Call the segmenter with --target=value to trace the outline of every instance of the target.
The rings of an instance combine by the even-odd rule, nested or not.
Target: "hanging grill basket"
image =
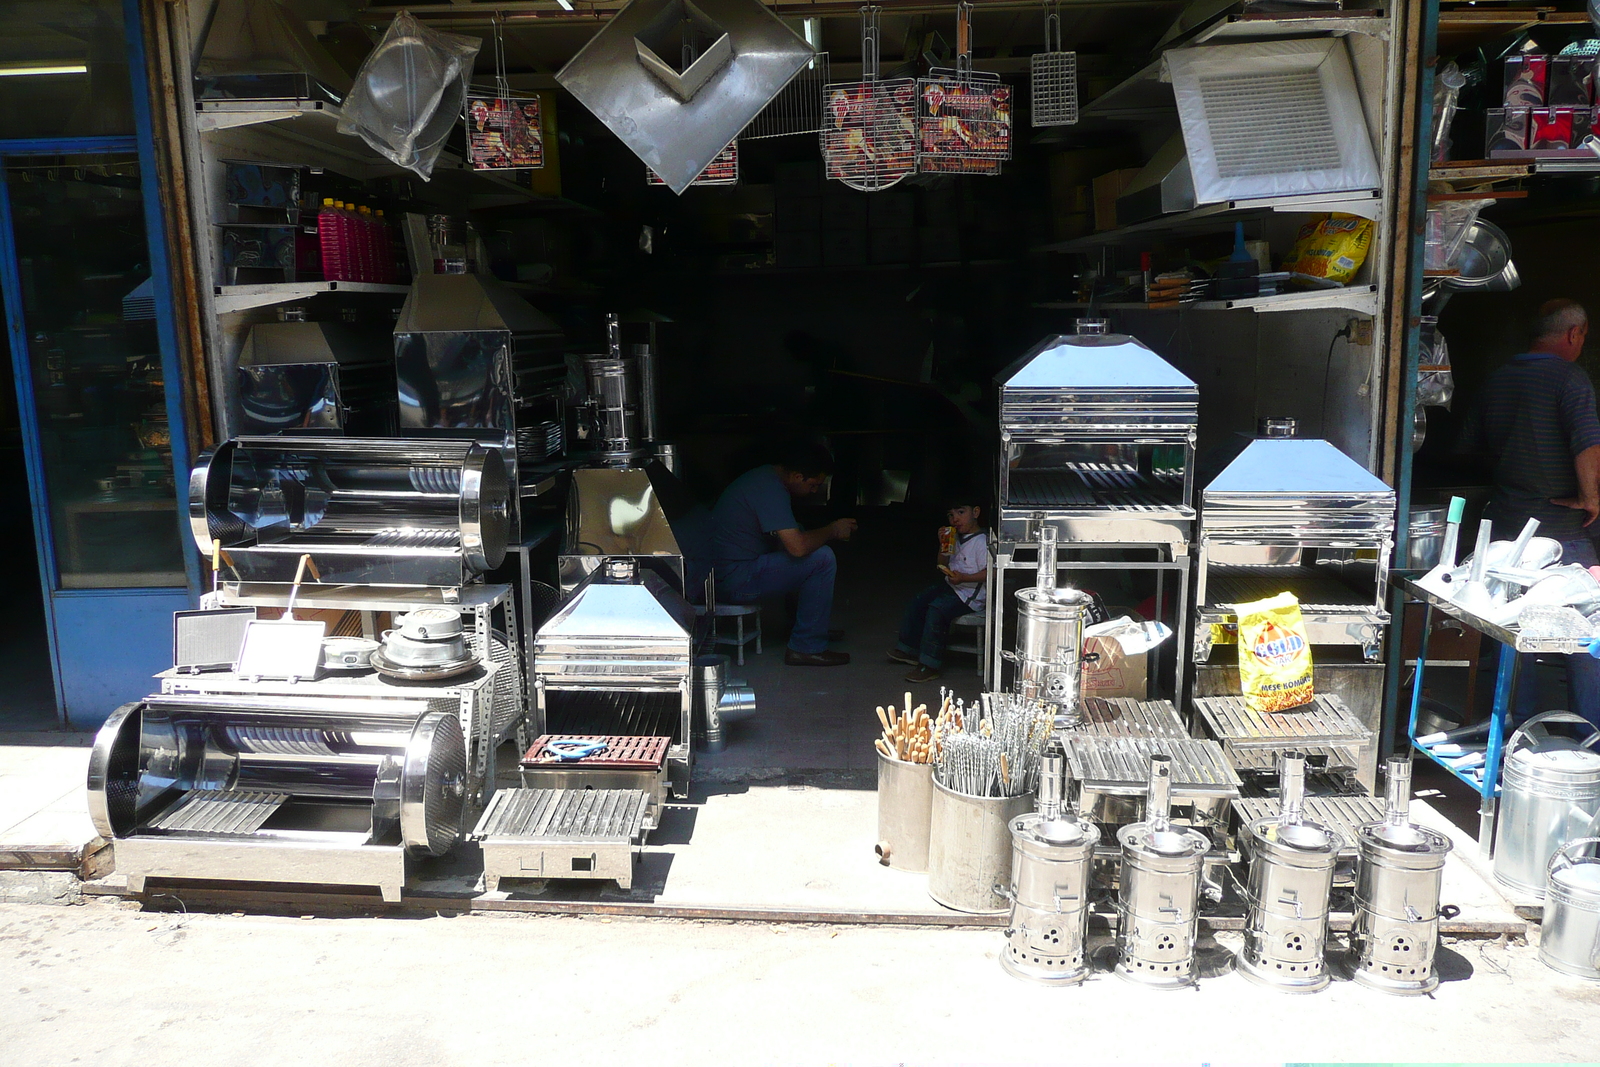
[[[1079,120],[1076,52],[1063,51],[1058,4],[1053,6],[1046,20],[1045,51],[1031,57],[1031,123],[1035,128],[1076,124]]]
[[[729,143],[698,176],[689,183],[691,187],[698,186],[729,186],[738,184],[739,178],[738,139]],[[664,186],[668,184],[647,165],[646,170],[647,185]]]
[[[862,11],[863,80],[826,86],[826,121],[820,139],[827,177],[861,191],[872,192],[888,189],[915,171],[917,159],[916,122],[917,82],[913,79],[879,80],[878,7],[865,5]]]
[[[973,71],[971,64],[971,3],[962,2],[957,5],[957,65],[953,68],[931,68],[928,77],[917,80],[917,172],[927,174],[999,174],[1002,162],[1012,156],[1012,91],[997,74]]]

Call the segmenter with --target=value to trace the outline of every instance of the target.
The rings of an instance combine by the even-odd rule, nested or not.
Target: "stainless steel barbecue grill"
[[[1277,756],[1290,751],[1305,753],[1311,745],[1324,748],[1310,764],[1334,770],[1348,765],[1352,771],[1360,765],[1361,750],[1372,746],[1372,733],[1337,696],[1318,694],[1305,706],[1278,712],[1262,712],[1251,709],[1242,696],[1195,698],[1193,703],[1214,738],[1220,742],[1236,769],[1277,775]]]
[[[1229,801],[1240,796],[1241,781],[1216,742],[1169,737],[1087,736],[1068,734],[1063,737],[1072,778],[1082,783],[1080,806],[1085,814],[1109,825],[1124,825],[1146,817],[1145,805],[1150,789],[1150,757],[1158,755],[1169,758],[1172,799],[1192,805],[1196,825],[1221,826]]]
[[[1378,662],[1390,617],[1385,605],[1386,572],[1393,544],[1395,492],[1327,441],[1276,438],[1255,440],[1203,490],[1197,565],[1196,620],[1193,657],[1197,664],[1209,659],[1216,627],[1236,627],[1234,606],[1289,591],[1299,598],[1310,644],[1358,646],[1367,662]]]
[[[1005,571],[1036,566],[1041,530],[1054,529],[1061,546],[1060,568],[1068,572],[1103,570],[1151,571],[1155,574],[1158,606],[1165,608],[1167,578],[1173,578],[1176,608],[1173,620],[1182,647],[1187,621],[1188,556],[1195,518],[1192,500],[1199,393],[1194,383],[1133,337],[1106,333],[1102,320],[1080,320],[1077,334],[1048,337],[998,377],[1001,440],[998,479],[998,532],[989,579],[989,604],[1008,605]],[[1006,643],[1006,619],[988,628],[987,685],[998,689],[1002,680],[1001,652]],[[1172,696],[1182,690],[1183,656],[1177,656]]]
[[[203,455],[189,478],[190,528],[203,557],[220,544],[224,581],[290,584],[302,555],[310,554],[325,583],[370,586],[432,587],[455,590],[503,561],[509,536],[511,489],[501,452],[468,440],[408,440],[324,437],[238,437]]]
[[[156,695],[117,709],[96,737],[88,775],[90,813],[100,834],[115,841],[116,864],[134,893],[143,892],[147,878],[189,879],[378,886],[385,900],[399,900],[409,856],[441,855],[459,840],[470,790],[467,750],[455,702],[426,695],[378,694],[367,697],[322,697],[200,693]]]

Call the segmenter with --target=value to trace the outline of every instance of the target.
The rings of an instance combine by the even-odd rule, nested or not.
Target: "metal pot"
[[[1171,789],[1171,759],[1166,755],[1151,756],[1150,817],[1147,821],[1126,826],[1117,832],[1122,855],[1117,941],[1120,954],[1114,972],[1129,981],[1155,988],[1174,989],[1195,984],[1194,962],[1202,866],[1211,841],[1200,831],[1174,827],[1169,820]]]
[[[463,624],[461,613],[456,609],[437,607],[420,608],[398,616],[395,620],[395,631],[406,638],[419,641],[433,640],[457,636],[463,634]]]
[[[953,910],[979,914],[1004,914],[1009,906],[1003,894],[1011,878],[1011,843],[1009,825],[1012,819],[1027,812],[1033,806],[1032,796],[980,797],[957,792],[945,787],[934,775],[928,859],[928,891],[933,900]]]
[[[1244,833],[1251,856],[1246,897],[1248,908],[1244,949],[1239,962],[1241,972],[1252,981],[1287,992],[1310,993],[1326,988],[1330,981],[1324,958],[1330,897],[1335,867],[1345,840],[1324,826],[1300,816],[1304,792],[1305,757],[1297,753],[1284,754],[1280,776],[1281,814],[1251,822]]]
[[[1406,564],[1409,569],[1429,570],[1439,563],[1447,522],[1448,508],[1415,508],[1410,511],[1408,529],[1408,547]]]
[[[1006,658],[1017,664],[1017,692],[1034,692],[1041,701],[1056,707],[1061,724],[1075,723],[1079,716],[1083,631],[1091,604],[1090,597],[1076,589],[1055,586],[1056,554],[1056,530],[1047,526],[1039,531],[1039,563],[1036,587],[1017,590],[1018,618],[1016,652],[1006,653]]]
[[[420,640],[408,637],[401,632],[391,630],[384,633],[382,651],[384,658],[396,666],[408,668],[425,668],[443,666],[457,663],[467,658],[466,640],[463,634],[431,640]]]
[[[1053,986],[1081,982],[1090,970],[1086,948],[1091,872],[1100,832],[1095,823],[1082,819],[1067,800],[1066,761],[1059,739],[1047,742],[1041,764],[1038,811],[1011,820],[1012,874],[1009,895],[1012,903],[1001,967],[1016,977]]]
[[[1600,739],[1600,729],[1592,729],[1582,742],[1549,734],[1543,724],[1559,721],[1590,727],[1586,719],[1571,712],[1555,711],[1534,716],[1511,736],[1502,766],[1502,798],[1493,868],[1497,882],[1542,899],[1546,888],[1546,868],[1553,854],[1566,842],[1590,832],[1590,826],[1600,815],[1600,753],[1593,748]]]
[[[874,849],[881,863],[896,869],[917,873],[928,871],[933,797],[933,765],[913,763],[886,756],[877,752],[878,839]]]
[[[635,442],[641,440],[638,380],[634,366],[630,360],[610,357],[587,357],[583,362],[594,423],[595,445],[603,450],[626,450]]]
[[[1433,966],[1438,941],[1439,903],[1443,869],[1453,843],[1445,836],[1408,820],[1411,768],[1408,757],[1393,757],[1387,762],[1386,821],[1363,825],[1356,831],[1358,852],[1355,917],[1350,936],[1351,977],[1356,983],[1398,995],[1422,995],[1433,992],[1440,983]]]
[[[1541,928],[1539,958],[1548,966],[1565,973],[1593,980],[1600,980],[1600,856],[1579,854],[1600,845],[1600,837],[1584,837],[1567,843],[1556,850],[1548,866],[1548,889]]]

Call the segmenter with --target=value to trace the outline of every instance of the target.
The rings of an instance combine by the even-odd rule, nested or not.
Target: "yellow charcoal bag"
[[[1313,696],[1311,652],[1298,599],[1291,593],[1285,592],[1266,599],[1235,606],[1238,622],[1238,656],[1242,692],[1248,708],[1260,712],[1282,711],[1309,703]]]
[[[1371,241],[1373,224],[1370,220],[1347,214],[1332,214],[1303,225],[1290,252],[1283,262],[1282,269],[1295,274],[1347,284],[1356,274],[1366,259]]]

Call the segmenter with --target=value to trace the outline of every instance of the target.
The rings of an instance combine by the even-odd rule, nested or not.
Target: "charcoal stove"
[[[1198,551],[1193,660],[1198,664],[1208,661],[1216,636],[1238,627],[1234,607],[1288,591],[1298,597],[1310,645],[1357,646],[1366,662],[1379,662],[1390,617],[1385,604],[1386,575],[1393,544],[1396,499],[1394,491],[1326,440],[1265,438],[1254,441],[1203,490]]]
[[[999,375],[1000,455],[998,478],[998,535],[992,549],[988,596],[991,606],[1010,603],[1003,585],[1006,570],[1037,566],[1042,529],[1053,529],[1066,555],[1059,564],[1067,572],[1099,570],[1154,571],[1159,609],[1165,607],[1165,580],[1173,578],[1180,645],[1187,625],[1188,556],[1195,518],[1192,500],[1198,409],[1198,387],[1136,338],[1106,332],[1104,320],[1079,320],[1077,334],[1048,337]],[[986,685],[1000,689],[1006,624],[989,627]],[[1183,656],[1177,656],[1173,696],[1182,690]]]
[[[422,696],[323,697],[236,693],[160,694],[117,708],[97,735],[87,776],[91,818],[100,834],[114,841],[116,866],[133,893],[143,893],[147,878],[376,886],[386,901],[399,901],[409,857],[442,855],[459,839],[471,792],[466,744],[457,711]]]
[[[636,559],[624,556],[606,559],[538,631],[534,639],[535,730],[539,733],[668,738],[667,769],[673,794],[686,796],[691,771],[692,661],[693,609],[660,575],[640,567]]]

